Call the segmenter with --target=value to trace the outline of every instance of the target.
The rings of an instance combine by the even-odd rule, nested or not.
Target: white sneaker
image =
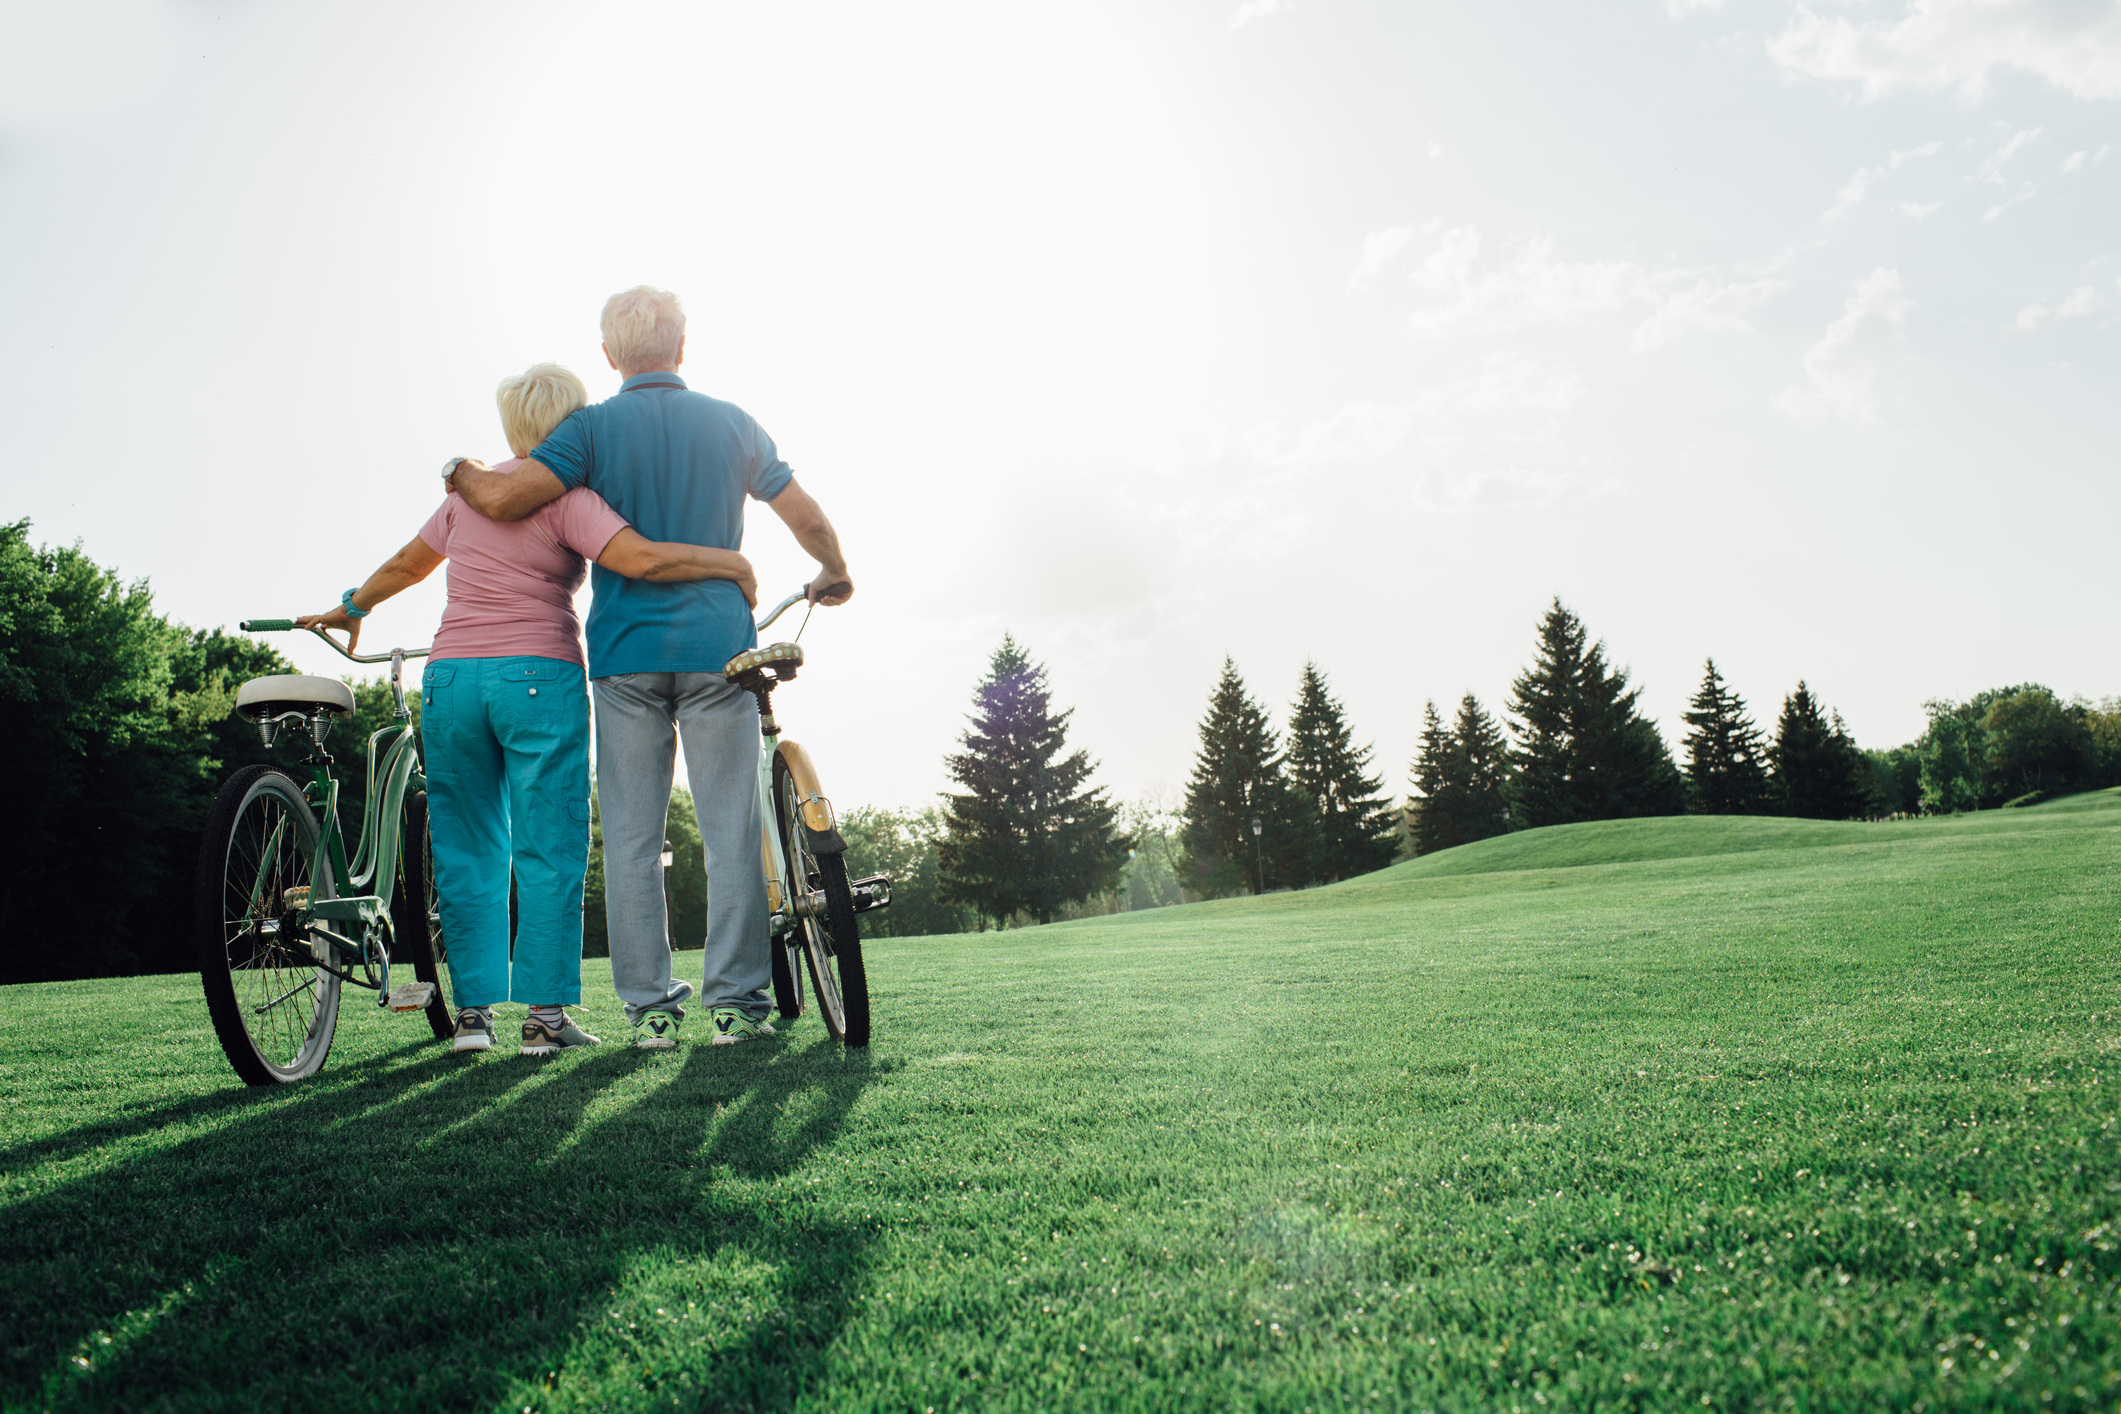
[[[485,1051],[493,1046],[493,1033],[491,1017],[488,1011],[482,1008],[463,1008],[458,1012],[452,1044],[453,1052]]]

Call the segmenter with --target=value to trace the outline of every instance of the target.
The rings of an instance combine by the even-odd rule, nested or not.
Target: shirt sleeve
[[[560,543],[593,563],[620,531],[629,528],[627,522],[596,493],[585,489],[574,489],[554,502],[551,524]]]
[[[531,454],[530,458],[544,464],[569,491],[583,486],[595,467],[594,444],[585,410],[577,410],[561,423]]]
[[[454,491],[447,493],[443,502],[418,532],[418,538],[437,554],[447,558],[449,554],[449,523],[452,507],[459,500]]]
[[[769,502],[779,495],[793,479],[792,469],[779,457],[774,442],[756,422],[745,413],[745,478],[747,494],[762,502]]]

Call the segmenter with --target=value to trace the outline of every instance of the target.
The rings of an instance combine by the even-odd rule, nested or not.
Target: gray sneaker
[[[561,1026],[555,1028],[533,1016],[527,1017],[522,1026],[522,1040],[519,1055],[547,1055],[566,1048],[593,1046],[600,1043],[600,1038],[583,1030],[563,1010]]]
[[[452,1050],[457,1053],[488,1050],[493,1046],[493,1031],[490,1013],[486,1008],[463,1008],[458,1012],[452,1043]]]
[[[670,1049],[676,1046],[681,1019],[678,1015],[662,1010],[649,1010],[641,1013],[634,1025],[636,1047],[644,1049]]]

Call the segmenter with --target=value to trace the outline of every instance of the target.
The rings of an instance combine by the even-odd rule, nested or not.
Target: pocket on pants
[[[448,695],[444,690],[452,684],[457,672],[456,665],[451,663],[429,664],[423,672],[421,692],[423,709],[430,713]]]

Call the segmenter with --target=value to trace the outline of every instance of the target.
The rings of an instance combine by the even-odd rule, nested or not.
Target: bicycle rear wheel
[[[820,1012],[830,1033],[850,1047],[866,1046],[870,1039],[869,997],[856,917],[844,862],[839,853],[814,854],[802,825],[798,790],[783,758],[776,754],[773,765],[773,794],[775,813],[795,907],[800,900],[797,927]]]
[[[316,1072],[332,1045],[340,1001],[340,979],[316,966],[297,914],[304,891],[321,900],[334,896],[330,869],[317,867],[321,852],[317,820],[296,782],[274,767],[254,766],[235,772],[217,795],[204,830],[195,893],[194,924],[203,987],[218,1038],[236,1074],[251,1085],[286,1083]]]
[[[447,1040],[453,1036],[455,1019],[451,1004],[446,942],[441,923],[432,858],[427,793],[419,792],[406,797],[400,865],[391,903],[395,944],[394,963],[410,962],[417,980],[433,984],[436,992],[424,1012],[437,1039]]]

